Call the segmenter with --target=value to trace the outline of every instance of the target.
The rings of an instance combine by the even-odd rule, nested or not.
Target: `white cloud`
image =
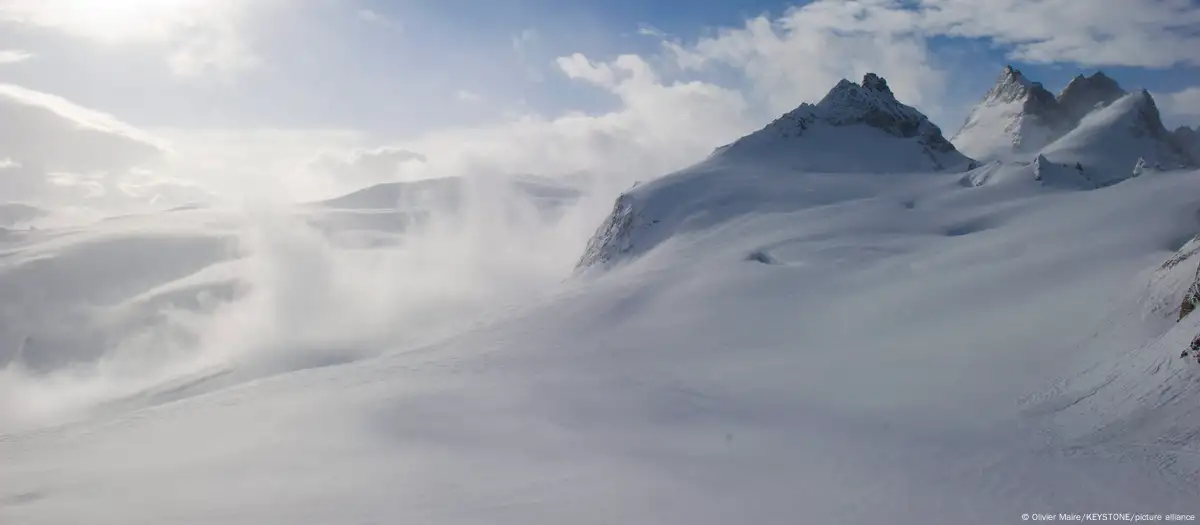
[[[1178,64],[1200,65],[1200,56],[1194,51],[1200,48],[1200,11],[1192,0],[1094,0],[1086,2],[1075,0],[1045,0],[1034,2],[1023,0],[920,0],[918,27],[929,33],[988,39],[1011,48],[1010,56],[1015,60],[1044,63],[1065,62],[1087,65],[1111,65],[1149,67],[1167,67]],[[898,2],[874,1],[868,3],[892,10]]]
[[[236,72],[252,67],[258,63],[259,59],[251,53],[238,35],[237,30],[231,26],[222,24],[213,26],[208,30],[182,42],[168,55],[167,62],[172,71],[180,76],[189,77],[200,76],[210,72],[227,77]]]
[[[406,170],[406,166],[423,164],[426,158],[419,153],[396,147],[382,147],[371,149],[355,149],[348,152],[335,152],[329,151],[321,153],[310,164],[309,169],[328,174],[342,182],[355,188],[382,182],[390,182],[398,180]]]
[[[584,171],[604,175],[616,185],[663,174],[701,159],[715,148],[749,131],[755,124],[747,115],[747,104],[738,92],[704,82],[665,82],[648,62],[635,55],[623,55],[610,62],[591,62],[582,54],[558,60],[563,73],[606,89],[619,98],[619,108],[600,114],[570,113],[551,118],[528,114],[491,126],[445,130],[395,145],[399,148],[423,153],[426,162],[405,164],[400,177],[410,179],[457,175],[530,174],[554,176]]]
[[[399,20],[370,9],[362,8],[356,12],[359,19],[367,23],[375,25],[393,31],[399,31],[403,30],[403,26]]]
[[[544,75],[541,69],[532,56],[533,55],[540,40],[540,35],[535,29],[527,28],[512,37],[512,46],[518,62],[521,67],[525,70],[526,77],[531,81],[536,82],[540,82],[544,80]]]
[[[816,100],[840,78],[856,79],[868,71],[886,76],[898,97],[937,118],[953,109],[944,105],[946,73],[939,65],[939,57],[929,49],[928,39],[937,36],[984,38],[1006,50],[1012,60],[1044,63],[1069,62],[1077,64],[1164,67],[1180,63],[1200,65],[1200,56],[1191,51],[1200,48],[1200,13],[1189,0],[1132,1],[1018,0],[820,0],[790,9],[776,20],[762,16],[748,20],[742,27],[720,30],[714,35],[691,42],[667,41],[664,46],[684,70],[704,70],[719,64],[741,71],[754,91],[765,98],[772,114],[788,110],[801,102]],[[586,64],[575,63],[576,75],[606,76],[606,71],[578,69]],[[641,34],[662,35],[649,28]]]
[[[483,96],[476,92],[469,90],[462,89],[456,92],[456,97],[463,102],[473,104],[481,102],[483,100]]]
[[[684,69],[703,69],[716,64],[732,66],[743,73],[757,92],[766,98],[771,113],[785,112],[802,103],[818,100],[841,78],[857,79],[867,72],[875,72],[886,77],[899,98],[926,111],[937,111],[946,75],[936,66],[923,37],[911,31],[918,21],[915,13],[893,7],[893,2],[878,0],[839,2],[823,0],[790,10],[777,20],[759,17],[748,20],[742,27],[720,31],[717,35],[686,44],[672,41],[665,45]]]
[[[69,171],[91,170],[96,171],[124,169],[136,165],[163,153],[167,148],[165,143],[107,114],[79,106],[59,97],[7,84],[0,84],[0,123],[0,156],[13,159],[26,165],[35,164],[50,170]]]
[[[344,180],[327,172],[313,169],[314,152],[333,151],[350,151],[359,147],[366,139],[362,134],[353,130],[325,129],[293,130],[264,128],[235,130],[225,129],[156,129],[154,134],[170,139],[174,150],[165,162],[165,170],[176,177],[196,183],[206,190],[223,198],[235,200],[250,199],[256,202],[287,203],[325,198],[361,187],[359,180]]]
[[[255,64],[240,24],[250,7],[272,3],[279,0],[256,0],[252,2],[237,0],[123,0],[116,2],[97,0],[0,0],[0,22],[27,25],[106,45],[141,45],[162,48],[170,69],[182,75],[194,76],[209,72],[226,74]]]
[[[22,50],[0,50],[0,64],[8,64],[22,62],[32,58],[33,54]]]
[[[81,200],[96,206],[126,205],[141,198],[153,198],[151,194],[125,191],[137,188],[165,187],[166,179],[160,180],[145,168],[160,164],[171,151],[164,141],[124,123],[110,115],[79,106],[59,97],[11,85],[0,84],[0,158],[5,168],[0,180],[0,192],[9,200],[48,204],[82,204]]]
[[[1188,125],[1194,127],[1200,124],[1200,86],[1193,86],[1174,93],[1159,93],[1153,94],[1165,121],[1169,123]]]

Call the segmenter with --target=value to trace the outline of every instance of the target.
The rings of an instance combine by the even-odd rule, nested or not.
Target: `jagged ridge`
[[[713,197],[713,187],[729,184],[721,180],[736,176],[741,182],[719,193],[722,204],[763,200],[761,193],[771,193],[772,179],[795,172],[851,174],[902,172],[922,173],[957,167],[967,167],[974,162],[957,151],[928,118],[919,111],[896,100],[885,79],[868,73],[860,85],[843,79],[817,104],[805,104],[773,121],[764,128],[719,149],[705,162],[628,191],[617,199],[610,214],[593,235],[577,265],[577,269],[608,265],[618,259],[642,254],[675,232],[671,229],[687,221],[695,201]]]
[[[919,111],[898,101],[883,78],[868,72],[860,85],[844,79],[834,86],[823,99],[814,105],[806,103],[783,115],[760,130],[716,150],[713,156],[730,157],[778,158],[783,151],[793,152],[786,161],[791,167],[808,171],[841,172],[846,171],[863,172],[918,171],[940,170],[968,164],[970,159],[958,152],[954,145],[944,137],[941,130]],[[843,151],[848,145],[860,145],[867,142],[884,142],[891,147],[890,155],[880,156],[881,162],[862,162]],[[906,139],[900,143],[889,139]]]

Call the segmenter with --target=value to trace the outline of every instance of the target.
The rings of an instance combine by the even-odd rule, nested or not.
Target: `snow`
[[[1151,166],[1157,166],[1161,169],[1174,169],[1191,164],[1190,159],[1173,142],[1161,122],[1158,111],[1148,92],[1141,90],[1125,96],[1108,106],[1089,113],[1077,127],[1042,150],[1042,155],[1054,162],[1072,165],[1079,162],[1093,179],[1103,184],[1128,178],[1140,157]]]
[[[1129,351],[1169,357],[1181,382],[1194,370],[1173,357],[1187,326],[1166,345],[1138,348],[1167,323],[1126,318],[1115,347],[1086,338],[1139,295],[1129,292],[1135,275],[1166,260],[1176,239],[1193,232],[1194,197],[1182,190],[1200,182],[1200,172],[1139,179],[1094,192],[1044,192],[1034,185],[963,187],[958,175],[784,174],[758,193],[717,206],[713,199],[753,185],[735,177],[707,179],[712,191],[676,201],[691,219],[706,208],[719,217],[686,223],[669,241],[622,266],[570,281],[548,297],[431,345],[391,347],[342,365],[306,369],[138,410],[108,410],[76,423],[8,434],[0,443],[0,514],[6,522],[197,523],[436,521],[445,523],[770,522],[802,516],[816,522],[873,523],[883,514],[896,523],[950,522],[1009,523],[1029,509],[1194,512],[1194,490],[1135,449],[1085,446],[1097,426],[1134,424],[1100,406],[1094,420],[1074,424],[1069,412],[1030,415],[1016,401],[1093,360],[1118,360]],[[1190,404],[1182,397],[1157,408],[1164,414],[1186,414]],[[1068,442],[1047,441],[1042,427],[1066,434]],[[155,396],[190,387],[186,381],[156,389]],[[744,260],[749,253],[770,254],[771,264]]]
[[[1007,66],[993,87],[973,110],[959,131],[951,138],[951,142],[963,153],[975,159],[985,162],[997,160],[1008,161],[1032,159],[1040,149],[1062,134],[1065,126],[1062,113],[1055,98],[1038,83],[1031,81],[1019,71]]]
[[[883,78],[868,73],[860,85],[843,79],[818,104],[804,104],[756,132],[718,149],[712,156],[720,162],[749,162],[798,171],[831,172],[913,172],[965,168],[971,161],[958,152],[942,135],[941,130],[917,110],[896,100]]]
[[[1074,126],[1086,115],[1097,108],[1106,106],[1127,94],[1115,81],[1100,71],[1088,77],[1078,75],[1058,94],[1057,100],[1066,116]]]
[[[816,125],[787,140],[753,135],[682,171],[635,186],[614,204],[610,193],[546,183],[443,181],[381,186],[331,201],[273,210],[187,209],[0,236],[0,334],[6,365],[0,375],[0,523],[521,523],[1016,523],[1024,512],[1196,513],[1199,366],[1177,353],[1200,328],[1196,315],[1175,324],[1175,309],[1195,273],[1199,172],[1174,169],[1083,192],[1050,154],[1026,164],[989,163],[964,173],[921,160],[922,139],[855,119],[835,126],[818,106]],[[1083,122],[1096,135],[1066,141],[1058,153],[1084,152],[1068,144],[1108,144],[1107,114],[1120,121],[1122,100]],[[881,98],[880,82],[866,80],[850,89]],[[614,212],[586,250],[583,243],[611,208]],[[424,188],[446,198],[406,199]],[[864,148],[894,165],[852,154]]]

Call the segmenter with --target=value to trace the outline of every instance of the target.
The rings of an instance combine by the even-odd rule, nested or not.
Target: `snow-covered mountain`
[[[1186,126],[1179,126],[1173,133],[1176,143],[1184,150],[1188,153],[1193,160],[1200,162],[1200,129],[1196,129]]]
[[[1116,82],[1102,72],[1098,72],[1090,76],[1077,75],[1055,98],[1070,126],[1075,126],[1089,113],[1098,108],[1105,107],[1128,93]]]
[[[441,180],[377,186],[340,198],[281,210],[243,212],[206,208],[115,218],[86,226],[0,232],[0,523],[77,524],[443,523],[447,524],[676,523],[1016,523],[1022,514],[1070,512],[1197,513],[1200,364],[1177,357],[1200,328],[1200,314],[1179,317],[1200,267],[1198,170],[1182,170],[1087,186],[1095,165],[1160,151],[1151,100],[1137,92],[1092,110],[1052,148],[1019,162],[991,162],[973,167],[918,113],[894,100],[882,79],[869,75],[682,170],[637,186],[621,196],[579,263],[584,271],[568,279],[586,237],[575,221],[593,230],[612,195],[538,179]],[[391,219],[439,212],[452,220],[413,223]],[[381,242],[345,243],[346,234],[371,236]]]
[[[898,101],[884,79],[874,74],[866,74],[860,85],[844,79],[815,105],[806,103],[782,116],[762,129],[718,149],[714,154],[715,162],[737,162],[750,161],[772,165],[779,168],[813,172],[914,172],[961,168],[971,162],[942,136],[941,130],[917,110]],[[854,150],[871,154],[853,154]]]
[[[1145,89],[1129,93],[1101,71],[1089,76],[1077,75],[1055,98],[1039,83],[1029,80],[1019,71],[1007,66],[995,85],[975,109],[952,141],[960,150],[981,160],[1029,166],[1037,180],[1079,188],[1093,188],[1112,184],[1151,169],[1170,169],[1197,166],[1196,158],[1187,150],[1187,131],[1167,132],[1152,96]],[[1020,170],[1005,169],[999,174],[988,172],[975,180],[1000,181],[1019,174]]]
[[[489,190],[518,192],[531,199],[545,202],[549,206],[562,204],[579,198],[579,188],[555,179],[527,175],[523,176],[501,176],[465,178],[459,177],[432,179],[408,182],[382,183],[335,198],[318,202],[310,205],[324,208],[365,210],[370,209],[460,209],[469,197],[468,193],[476,188],[485,187]]]
[[[1100,185],[1115,183],[1130,177],[1140,158],[1146,166],[1158,169],[1175,169],[1197,165],[1190,155],[1176,142],[1176,138],[1164,127],[1155,102],[1147,90],[1138,90],[1089,113],[1069,132],[1042,149],[1040,154],[1055,163],[1080,166],[1089,179]]]
[[[1070,118],[1060,105],[1059,100],[1039,83],[1032,81],[1011,66],[1006,66],[994,85],[970,114],[961,129],[951,138],[951,142],[962,152],[980,161],[1011,160],[1018,158],[1033,158],[1040,149],[1068,130]],[[1087,89],[1083,86],[1091,82],[1084,82],[1063,95],[1070,94],[1072,100],[1090,99],[1100,89]]]
[[[804,104],[758,131],[718,149],[711,157],[694,166],[632,189],[618,198],[613,209],[590,242],[577,266],[581,269],[645,252],[685,228],[710,224],[750,210],[750,202],[761,210],[822,200],[841,193],[819,192],[777,179],[789,173],[818,173],[845,174],[847,178],[884,173],[894,176],[905,173],[964,170],[974,164],[941,135],[940,129],[915,109],[896,100],[883,78],[868,73],[860,85],[843,79],[817,105]],[[721,196],[715,209],[707,199]]]

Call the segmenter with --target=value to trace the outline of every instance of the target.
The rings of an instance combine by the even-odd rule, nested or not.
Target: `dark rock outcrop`
[[[1089,77],[1078,75],[1060,92],[1056,99],[1065,117],[1070,121],[1077,124],[1083,117],[1098,107],[1108,105],[1127,94],[1116,81],[1107,76],[1102,72],[1098,72]]]

